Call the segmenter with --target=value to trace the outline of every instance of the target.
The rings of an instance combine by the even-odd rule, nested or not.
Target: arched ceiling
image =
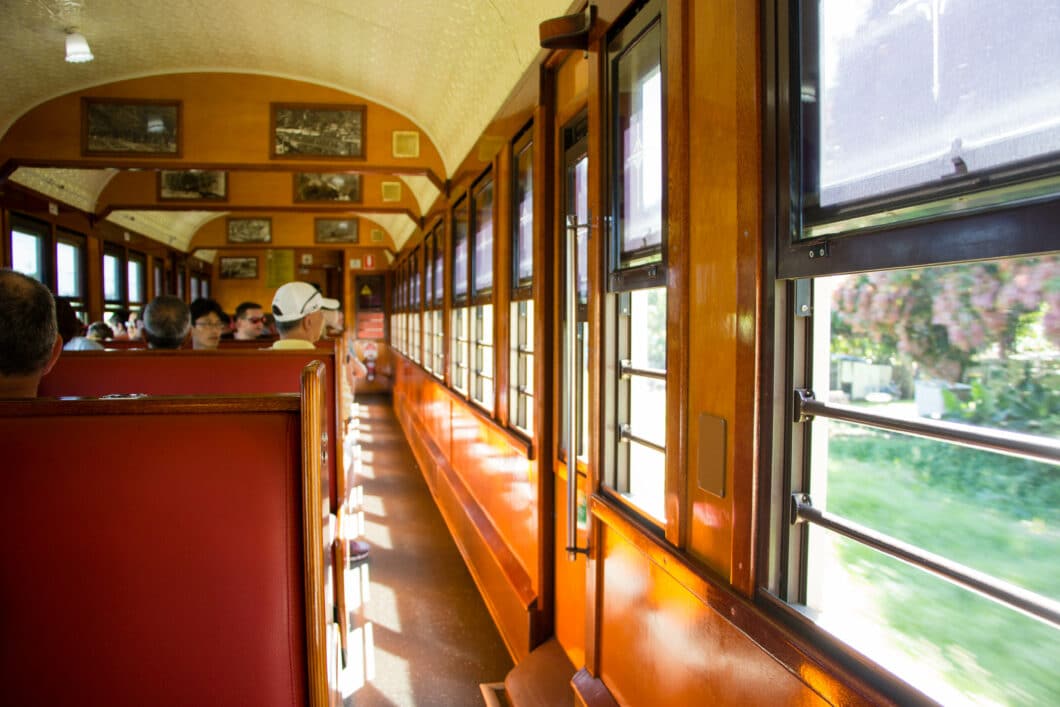
[[[50,99],[84,89],[130,78],[189,72],[228,72],[258,74],[299,80],[344,91],[387,107],[409,118],[439,150],[448,178],[458,167],[539,51],[538,26],[541,21],[568,12],[572,0],[129,0],[5,0],[0,3],[0,46],[4,46],[5,60],[0,66],[0,137],[28,110]],[[97,170],[69,169],[21,168],[12,179],[37,189],[51,182],[61,194],[96,195],[110,176]],[[144,234],[170,242],[190,239],[191,229],[218,214],[154,214],[136,220],[156,223],[155,231]],[[81,65],[64,61],[65,28],[77,27],[86,37],[96,59]],[[438,192],[420,176],[402,176],[423,210]]]

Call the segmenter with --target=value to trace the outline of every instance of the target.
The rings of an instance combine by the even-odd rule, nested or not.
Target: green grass
[[[829,448],[828,510],[943,556],[1054,599],[1060,598],[1060,509],[1035,497],[1016,504],[984,502],[1009,483],[997,477],[1012,472],[994,456],[969,451],[964,459],[959,455],[946,461],[959,467],[962,479],[984,479],[987,493],[971,484],[965,487],[927,476],[912,456],[909,438],[834,424]],[[871,584],[878,614],[900,636],[899,642],[918,658],[929,659],[941,668],[947,682],[981,702],[1013,705],[1060,705],[1060,631],[853,542],[839,543],[839,556],[851,573]],[[1041,469],[1047,483],[1057,467]],[[992,465],[983,468],[984,460],[995,457]]]

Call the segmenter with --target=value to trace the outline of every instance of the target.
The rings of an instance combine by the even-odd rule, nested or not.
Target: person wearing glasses
[[[225,327],[223,310],[217,301],[207,298],[199,298],[191,303],[190,308],[192,327],[191,333],[192,349],[197,350],[218,350],[222,333]]]
[[[325,322],[325,311],[336,310],[341,306],[337,300],[323,297],[320,291],[309,283],[295,281],[284,284],[277,290],[272,303],[272,311],[280,339],[273,343],[272,348],[281,350],[302,349],[310,350],[315,348],[314,344],[322,335]]]
[[[235,311],[235,319],[233,339],[238,340],[255,340],[261,337],[263,332],[265,323],[263,307],[259,303],[247,301],[240,304]]]

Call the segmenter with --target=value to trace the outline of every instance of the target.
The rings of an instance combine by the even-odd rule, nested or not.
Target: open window
[[[908,689],[891,675],[941,703],[1045,704],[1055,699],[1055,665],[1060,659],[1060,592],[1054,561],[1060,551],[1060,224],[1060,88],[1056,3],[1031,1],[1015,7],[969,2],[853,2],[824,1],[777,6],[778,27],[793,27],[790,56],[780,58],[781,106],[777,122],[779,212],[776,247],[776,389],[787,404],[774,416],[774,475],[767,594],[783,603],[789,618],[891,695]]]

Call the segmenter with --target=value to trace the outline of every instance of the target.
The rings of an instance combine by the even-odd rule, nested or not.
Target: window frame
[[[843,231],[801,240],[804,223],[820,215],[804,216],[801,184],[805,152],[800,101],[803,57],[800,32],[816,25],[805,21],[804,11],[810,2],[790,4],[778,0],[767,4],[764,36],[766,85],[775,87],[776,101],[767,105],[763,157],[767,210],[763,226],[767,301],[763,316],[775,326],[761,350],[762,390],[773,391],[773,403],[763,411],[759,526],[763,529],[757,549],[760,568],[756,596],[777,616],[875,688],[904,702],[923,701],[924,694],[885,671],[858,649],[829,634],[798,608],[806,593],[807,521],[797,519],[796,495],[809,488],[811,422],[799,419],[804,405],[792,389],[812,388],[812,322],[798,311],[807,300],[813,278],[839,274],[929,266],[1060,252],[1060,194],[965,210],[953,209],[912,221],[872,222],[851,219]],[[920,188],[894,192],[875,201],[875,209],[899,208],[928,193]],[[928,191],[931,199],[960,198],[973,184],[966,180]],[[1041,178],[1039,161],[1013,180]],[[866,205],[852,203],[833,213],[851,217]],[[1054,165],[1050,176],[1060,176],[1060,165]]]
[[[470,188],[469,205],[470,219],[468,233],[470,311],[469,328],[470,355],[468,360],[470,376],[468,387],[469,397],[471,401],[492,415],[495,408],[496,385],[495,334],[493,306],[495,285],[494,278],[494,264],[496,233],[496,210],[497,204],[495,184],[492,169],[487,169]],[[480,287],[478,282],[481,278],[479,252],[482,215],[487,209],[489,214],[488,283]],[[488,193],[488,207],[482,204]]]
[[[535,429],[535,377],[534,318],[535,310],[534,285],[537,266],[535,257],[536,235],[534,172],[535,145],[533,131],[534,123],[530,122],[513,140],[511,148],[511,194],[511,281],[509,325],[509,426],[519,434],[533,436]],[[520,196],[526,194],[530,202],[529,245],[531,275],[527,278],[520,278],[522,239],[522,201]],[[520,165],[525,154],[529,162],[528,175],[523,175]]]
[[[661,531],[667,522],[665,506],[656,514],[641,505],[631,496],[632,447],[635,443],[662,455],[661,497],[665,498],[666,472],[669,460],[666,443],[656,445],[633,431],[630,404],[634,380],[662,380],[665,388],[664,398],[672,394],[666,369],[633,369],[629,361],[633,333],[630,326],[630,303],[633,291],[662,289],[667,299],[676,295],[668,288],[667,275],[669,266],[668,187],[666,180],[662,179],[660,226],[660,243],[636,252],[633,259],[646,262],[624,265],[622,249],[623,234],[620,230],[625,170],[620,158],[623,137],[620,112],[615,105],[619,95],[619,62],[653,31],[658,32],[660,80],[662,84],[660,99],[660,158],[662,167],[667,163],[666,127],[668,123],[666,92],[668,77],[665,3],[649,1],[640,4],[630,16],[609,35],[605,58],[606,173],[609,222],[605,252],[607,275],[604,303],[604,368],[603,403],[608,422],[604,427],[604,446],[601,487],[625,507]],[[664,333],[669,338],[668,322],[664,319]],[[665,306],[663,317],[669,318]]]

